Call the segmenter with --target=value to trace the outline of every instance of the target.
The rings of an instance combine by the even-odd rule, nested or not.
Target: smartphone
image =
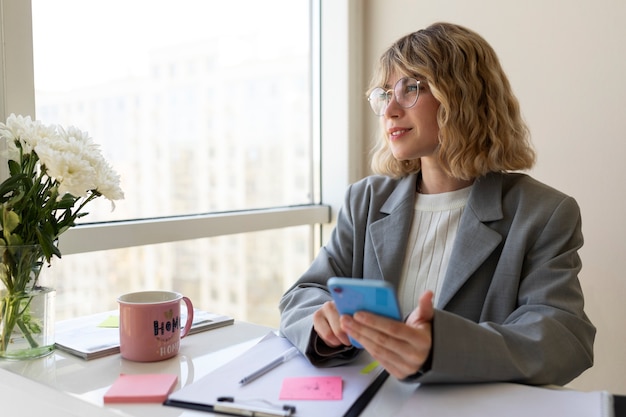
[[[401,320],[401,315],[394,287],[389,282],[381,280],[351,278],[333,277],[329,279],[327,284],[338,311],[341,315],[346,314],[351,315],[358,311],[366,311],[397,320]],[[356,347],[362,349],[362,347],[357,341],[350,338],[351,343]]]

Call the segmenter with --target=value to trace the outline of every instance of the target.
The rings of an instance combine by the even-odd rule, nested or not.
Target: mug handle
[[[189,332],[193,323],[194,313],[193,305],[191,301],[188,297],[183,296],[181,300],[185,302],[187,309],[187,316],[185,326],[180,335],[181,339],[188,335]]]

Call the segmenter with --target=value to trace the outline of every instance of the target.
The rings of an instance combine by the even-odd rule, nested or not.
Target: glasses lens
[[[409,108],[415,105],[418,98],[419,90],[419,81],[413,78],[406,77],[397,81],[394,87],[393,95],[400,106],[404,108]],[[387,91],[379,87],[373,90],[370,94],[368,100],[374,113],[379,116],[383,115],[392,97],[391,90]]]
[[[413,106],[416,102],[418,97],[419,89],[419,82],[412,78],[406,78],[399,79],[394,88],[395,97],[399,105],[404,108],[409,108]]]
[[[389,94],[382,88],[378,87],[373,90],[369,95],[368,100],[372,109],[375,114],[379,116],[383,115],[386,107],[389,101]]]

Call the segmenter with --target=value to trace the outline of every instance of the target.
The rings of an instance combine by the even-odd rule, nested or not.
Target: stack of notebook
[[[119,313],[117,310],[56,322],[55,340],[56,348],[88,360],[114,354],[119,353]],[[194,309],[194,319],[189,334],[192,334],[233,324],[235,320],[231,317]],[[181,322],[185,323],[187,314],[181,310]]]

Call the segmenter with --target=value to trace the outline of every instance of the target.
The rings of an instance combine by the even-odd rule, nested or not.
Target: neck
[[[454,191],[470,186],[474,180],[464,180],[451,177],[447,175],[433,175],[425,172],[421,172],[418,179],[417,186],[417,192],[424,194],[436,194]]]

